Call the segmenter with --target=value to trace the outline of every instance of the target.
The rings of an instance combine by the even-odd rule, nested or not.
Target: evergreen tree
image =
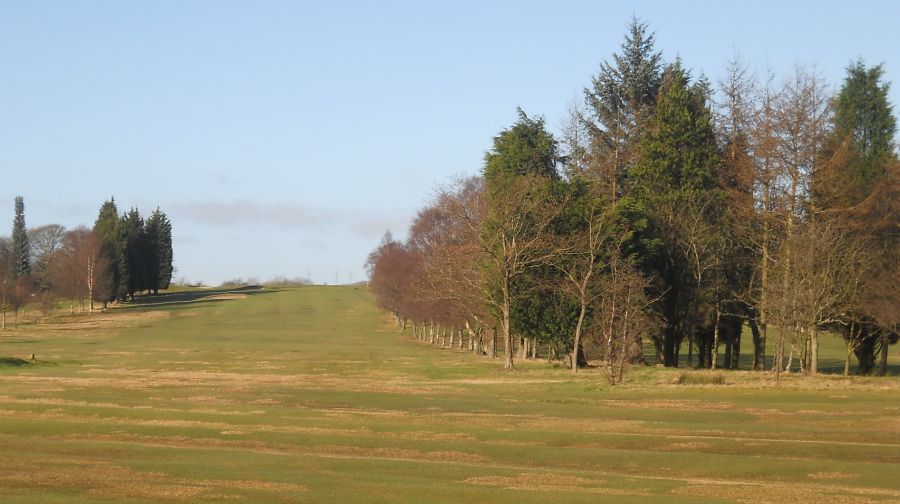
[[[484,176],[489,189],[501,187],[511,176],[534,175],[555,180],[560,178],[556,165],[560,160],[557,143],[553,136],[546,130],[544,118],[530,119],[521,108],[517,109],[519,120],[511,127],[503,131],[493,139],[493,149],[485,154]]]
[[[833,129],[826,143],[825,156],[831,158],[815,186],[818,207],[825,209],[837,207],[848,208],[858,204],[870,194],[877,183],[885,176],[887,166],[895,160],[895,143],[896,123],[888,96],[890,84],[881,82],[884,72],[882,64],[867,68],[862,60],[858,60],[847,68],[847,76],[841,89],[833,102]]]
[[[113,300],[120,295],[119,288],[121,281],[121,269],[122,257],[120,252],[119,239],[120,220],[114,197],[102,204],[93,228],[101,240],[101,254],[104,260],[103,262],[109,270],[110,284],[115,287],[109,290],[109,297],[101,300],[105,302]]]
[[[692,335],[698,323],[698,314],[701,309],[700,294],[701,285],[697,285],[698,257],[686,257],[682,241],[687,238],[683,225],[694,222],[708,224],[703,228],[712,231],[717,229],[723,210],[723,196],[718,189],[720,161],[710,113],[701,87],[690,85],[684,71],[676,64],[667,69],[654,123],[641,144],[640,161],[629,171],[630,195],[621,207],[632,220],[646,219],[649,225],[643,232],[634,234],[638,242],[632,245],[641,254],[646,272],[661,280],[662,310],[668,325],[664,333],[656,338],[657,348],[667,366],[677,365],[678,349],[684,337]],[[706,238],[703,233],[696,233],[698,238]]]
[[[705,98],[698,88],[690,86],[685,72],[678,67],[673,67],[667,72],[666,85],[660,95],[660,101],[654,126],[641,146],[641,161],[631,170],[632,188],[636,197],[647,199],[671,196],[683,196],[695,191],[715,189],[719,175],[720,160],[710,113]]]
[[[585,99],[588,111],[592,117],[590,121],[591,144],[590,148],[591,170],[596,178],[605,186],[614,198],[623,195],[625,175],[635,160],[642,131],[651,118],[662,81],[662,54],[655,50],[654,34],[648,32],[648,25],[633,17],[619,55],[614,53],[612,62],[602,62],[598,75],[592,79],[592,86],[585,89]]]
[[[869,287],[853,312],[841,314],[846,327],[857,328],[853,350],[859,362],[858,373],[867,374],[875,370],[875,353],[881,352],[880,374],[886,373],[888,346],[896,342],[896,320],[884,313],[896,312],[896,301],[883,279],[897,277],[900,261],[898,257],[900,218],[897,200],[898,173],[894,139],[896,124],[891,105],[888,100],[889,84],[881,82],[884,72],[881,64],[868,68],[861,59],[847,67],[847,76],[840,91],[832,103],[834,111],[832,129],[825,145],[823,169],[813,174],[813,198],[819,215],[835,224],[855,239],[866,242],[868,250],[875,251],[869,265],[869,274],[864,280]],[[849,339],[849,333],[845,331],[845,338]],[[887,311],[882,306],[891,306]]]
[[[132,208],[129,212],[121,217],[119,227],[119,236],[118,243],[121,260],[119,267],[120,275],[119,294],[121,298],[134,298],[135,293],[149,288],[148,277],[148,254],[147,237],[144,231],[144,221],[136,208]]]
[[[12,255],[14,263],[14,273],[15,277],[27,276],[31,273],[30,258],[30,250],[25,223],[23,198],[20,196],[15,197],[15,214],[12,232]]]
[[[167,289],[171,281],[173,267],[172,266],[173,253],[172,244],[172,229],[171,224],[166,215],[157,208],[148,219],[145,225],[145,232],[147,239],[148,250],[147,251],[149,286],[156,294],[159,289]]]
[[[523,295],[531,290],[524,273],[541,265],[546,254],[543,248],[543,239],[551,233],[551,223],[562,210],[564,203],[555,185],[561,183],[557,166],[559,159],[557,142],[546,129],[542,118],[530,119],[520,108],[518,121],[511,127],[502,131],[493,141],[493,149],[485,155],[484,174],[487,209],[480,238],[480,246],[485,252],[484,270],[489,303],[502,328],[505,351],[505,369],[513,369],[512,317]]]

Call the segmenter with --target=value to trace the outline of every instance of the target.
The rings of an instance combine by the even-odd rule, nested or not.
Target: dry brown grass
[[[634,490],[602,487],[603,481],[589,479],[577,476],[555,473],[521,473],[515,476],[479,476],[467,478],[464,482],[468,484],[499,487],[509,490],[519,490],[549,492],[557,493],[563,491],[616,496],[645,496],[649,495],[646,491],[635,489]]]

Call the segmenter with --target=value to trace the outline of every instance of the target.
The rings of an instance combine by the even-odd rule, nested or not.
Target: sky
[[[516,107],[544,118],[557,131],[570,103],[583,101],[583,88],[619,47],[632,14],[648,23],[666,60],[680,56],[685,66],[716,81],[735,52],[759,75],[770,67],[780,81],[798,65],[814,66],[836,91],[850,62],[861,56],[869,64],[884,63],[894,105],[900,102],[900,2],[577,2],[563,1],[345,2],[189,0],[177,1],[0,1],[0,221],[12,225],[15,195],[24,196],[27,225],[92,226],[102,201],[114,196],[121,213],[135,206],[146,216],[158,206],[173,221],[176,279],[213,285],[232,278],[308,277],[316,283],[347,283],[365,279],[364,260],[387,230],[402,239],[417,210],[454,176],[478,173],[493,136],[516,120]]]

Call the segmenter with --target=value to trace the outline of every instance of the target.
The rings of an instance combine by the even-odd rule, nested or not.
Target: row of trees
[[[839,93],[831,94],[815,70],[799,67],[779,84],[771,71],[759,80],[735,57],[716,88],[704,77],[694,78],[679,60],[666,64],[645,24],[633,19],[620,53],[604,64],[585,91],[584,106],[573,106],[557,140],[542,121],[519,111],[519,121],[495,137],[480,176],[452,182],[420,211],[404,244],[388,235],[367,260],[371,288],[379,303],[404,324],[411,319],[418,337],[461,345],[465,333],[471,350],[481,352],[501,337],[507,369],[513,367],[514,354],[534,355],[538,345],[568,353],[573,371],[585,362],[582,349],[586,342],[598,349],[611,382],[619,381],[626,363],[642,360],[643,342],[654,345],[657,363],[678,367],[685,342],[690,366],[737,368],[740,362],[742,328],[748,325],[753,339],[752,369],[790,370],[796,360],[803,371],[817,373],[819,332],[838,331],[847,341],[846,371],[854,353],[861,373],[886,370],[888,346],[897,341],[900,324],[900,274],[898,194],[900,172],[894,140],[896,129],[881,66],[867,67],[861,60],[851,64]],[[767,340],[776,336],[774,358],[766,359]]]
[[[156,292],[169,286],[173,272],[172,226],[166,215],[157,208],[145,222],[135,208],[120,216],[113,199],[103,203],[93,229],[82,226],[68,231],[62,225],[52,224],[26,230],[23,198],[17,197],[15,203],[15,216],[11,238],[0,238],[0,302],[3,314],[2,325],[6,328],[6,314],[11,308],[17,322],[19,309],[34,301],[48,315],[60,298],[70,299],[72,312],[77,304],[81,311],[93,311],[95,301],[105,304],[116,299],[123,301],[142,291]]]

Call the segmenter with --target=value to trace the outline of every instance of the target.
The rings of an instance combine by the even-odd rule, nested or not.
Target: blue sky
[[[899,2],[692,2],[688,8],[683,2],[456,2],[150,1],[83,1],[0,1],[0,221],[12,224],[14,195],[25,196],[27,224],[92,225],[101,202],[114,194],[121,212],[134,205],[147,214],[159,205],[174,223],[176,276],[213,284],[232,277],[310,276],[315,282],[362,280],[364,259],[387,228],[402,238],[411,218],[438,186],[457,174],[476,174],[493,135],[514,121],[517,105],[557,126],[601,62],[618,49],[632,13],[649,23],[667,60],[680,55],[687,66],[716,80],[735,49],[760,74],[767,64],[782,78],[797,64],[813,64],[836,89],[850,60],[862,56],[870,63],[885,62],[893,103],[900,103]]]

